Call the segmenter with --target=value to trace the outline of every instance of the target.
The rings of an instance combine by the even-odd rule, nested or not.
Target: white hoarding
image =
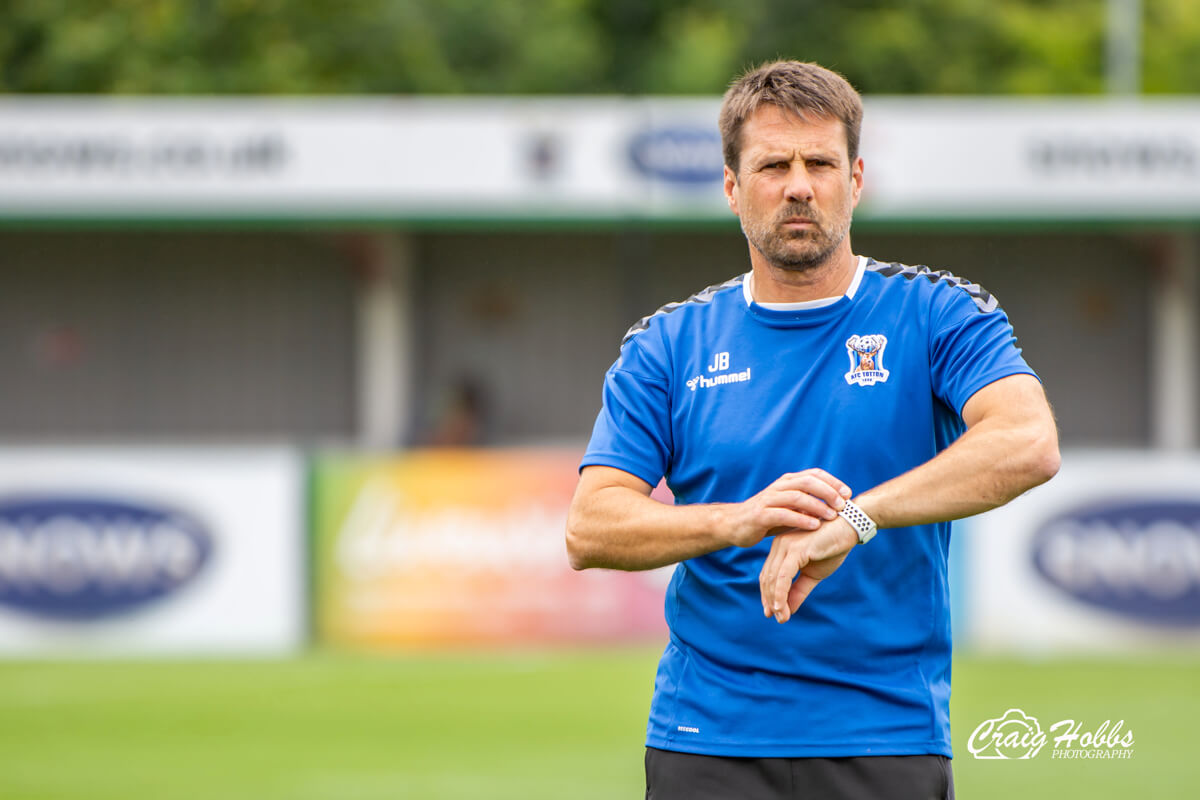
[[[1144,451],[1114,452],[1068,451],[1058,477],[1005,506],[974,519],[965,527],[967,643],[986,650],[1025,651],[1102,651],[1126,653],[1147,647],[1200,647],[1200,456],[1155,454]]]
[[[276,654],[293,651],[305,636],[303,463],[296,451],[280,448],[244,448],[33,447],[0,449],[0,655]]]
[[[361,99],[294,100],[281,98],[172,100],[0,99],[0,217],[236,216],[241,215],[425,218],[469,215],[501,218],[531,214],[557,217],[638,216],[697,203],[721,211],[721,160],[712,101],[530,100],[496,98],[379,100]]]
[[[0,219],[253,217],[416,220],[453,218],[684,219],[732,221],[721,190],[722,155],[716,126],[719,98],[174,98],[0,98]],[[857,216],[863,220],[1027,219],[1200,219],[1200,101],[1185,99],[1059,99],[867,97],[861,150],[866,163],[864,197]]]
[[[1195,218],[1200,215],[1200,103],[1185,100],[1067,99],[875,98],[869,102],[864,120],[863,151],[867,163],[862,211],[872,218],[901,219],[1010,218],[1014,219]]]

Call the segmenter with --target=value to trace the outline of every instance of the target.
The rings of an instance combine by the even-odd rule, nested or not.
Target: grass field
[[[380,798],[515,800],[604,800],[642,797],[642,734],[657,652],[643,648],[562,653],[420,655],[375,657],[319,653],[281,662],[0,662],[0,799],[43,798],[204,798],[372,800]],[[955,668],[954,722],[958,797],[966,800],[1058,798],[1190,798],[1200,796],[1200,762],[1193,739],[1200,708],[1200,659],[1130,659],[1116,662],[957,660]],[[1123,719],[1137,737],[1132,760],[1105,762],[1051,760],[1048,750],[1032,761],[977,761],[964,746],[976,724],[1015,705],[1048,725],[1062,718],[1080,719],[1093,728],[1106,719]]]

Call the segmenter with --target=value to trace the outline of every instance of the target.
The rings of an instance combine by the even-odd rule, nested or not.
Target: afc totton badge
[[[853,335],[845,342],[850,360],[850,371],[845,374],[846,381],[851,385],[870,386],[878,382],[884,382],[888,379],[889,371],[883,367],[883,355],[888,341],[883,334]]]

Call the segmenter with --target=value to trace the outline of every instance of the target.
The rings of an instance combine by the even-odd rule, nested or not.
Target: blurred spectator
[[[457,378],[448,388],[443,406],[428,437],[428,445],[444,447],[459,447],[480,445],[486,442],[486,421],[488,405],[488,395],[483,383],[477,378],[467,374]]]

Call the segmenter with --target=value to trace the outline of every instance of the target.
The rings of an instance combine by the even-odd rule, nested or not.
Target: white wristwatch
[[[846,520],[857,533],[859,544],[866,544],[877,532],[877,524],[860,508],[850,500],[846,500],[843,509],[837,513]]]

